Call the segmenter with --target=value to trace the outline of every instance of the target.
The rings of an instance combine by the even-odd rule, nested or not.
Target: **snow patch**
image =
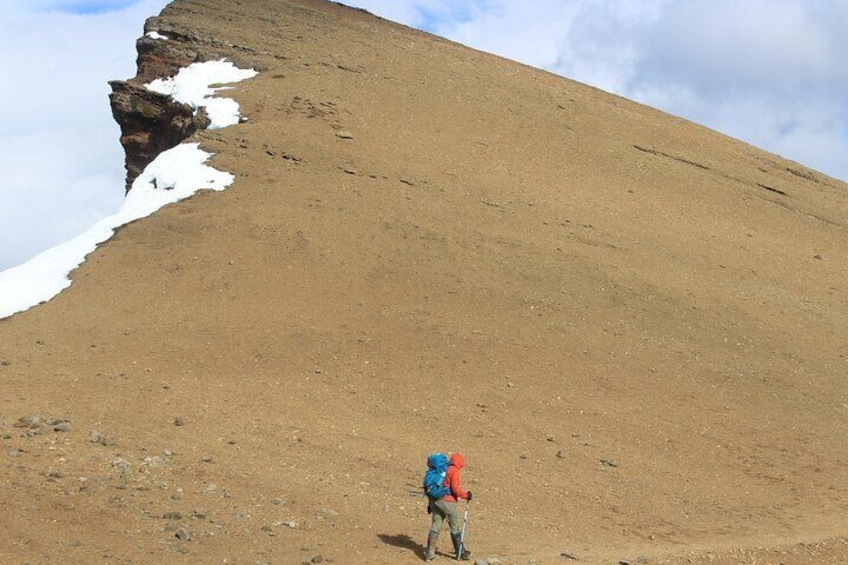
[[[167,40],[170,39],[166,36],[161,34],[156,31],[151,31],[146,34],[146,36],[154,39],[163,40]]]
[[[124,202],[116,213],[100,221],[85,232],[69,241],[45,251],[22,265],[0,272],[0,320],[49,300],[71,285],[68,275],[84,261],[86,256],[114,234],[115,229],[130,222],[150,215],[165,205],[187,198],[202,189],[221,191],[233,182],[234,178],[230,173],[219,171],[205,164],[212,155],[199,149],[199,142],[179,145],[162,153],[148,165],[134,182]],[[181,70],[176,77],[162,81],[160,87],[175,98],[196,108],[205,105],[215,128],[239,123],[238,105],[234,101],[211,97],[221,87],[211,88],[212,84],[231,83],[255,76],[257,71],[238,69],[230,63],[218,61],[193,64]]]
[[[224,190],[235,178],[229,173],[219,171],[204,164],[212,155],[199,149],[199,143],[182,144],[160,154],[134,182],[130,191],[118,212],[100,221],[87,231],[71,240],[43,252],[26,263],[0,273],[0,318],[7,317],[50,299],[69,286],[71,282],[67,275],[81,264],[87,255],[94,251],[99,244],[111,238],[116,228],[149,215],[166,205],[187,198],[201,189]]]
[[[225,98],[213,98],[214,93],[230,88],[222,85],[251,78],[258,73],[254,70],[239,69],[230,62],[222,60],[193,64],[180,70],[176,76],[163,79],[157,79],[145,85],[148,90],[170,96],[175,100],[189,105],[196,110],[204,105],[211,122],[210,129],[217,129],[238,123],[239,115],[239,106],[234,100]]]

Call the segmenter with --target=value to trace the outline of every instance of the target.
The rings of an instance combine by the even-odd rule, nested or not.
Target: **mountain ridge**
[[[299,563],[317,558],[348,563],[417,562],[429,522],[420,498],[413,498],[427,453],[439,449],[465,452],[467,485],[475,494],[468,539],[476,558],[498,557],[507,563],[556,562],[567,552],[590,564],[644,558],[656,563],[839,563],[845,557],[846,395],[843,384],[846,277],[844,184],[696,125],[556,76],[479,52],[331,3],[303,0],[233,3],[214,0],[176,0],[144,29],[172,36],[197,58],[224,57],[261,74],[229,91],[248,120],[234,127],[191,134],[213,157],[210,164],[237,176],[234,185],[221,194],[201,194],[125,227],[73,274],[74,285],[53,301],[0,323],[0,376],[11,391],[0,420],[4,438],[5,527],[13,540],[3,559],[92,562],[106,554],[127,561]],[[71,420],[71,431],[24,433],[14,422],[29,415]]]

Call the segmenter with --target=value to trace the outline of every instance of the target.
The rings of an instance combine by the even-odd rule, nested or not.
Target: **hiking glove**
[[[472,499],[472,493],[471,491],[467,491],[467,501],[469,501],[469,503]]]

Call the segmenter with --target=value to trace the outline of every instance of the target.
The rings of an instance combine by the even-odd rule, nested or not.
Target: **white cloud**
[[[848,50],[848,0],[686,0],[607,0],[537,1],[503,0],[474,5],[483,9],[469,10],[461,21],[451,16],[451,10],[464,2],[410,0],[344,0],[345,4],[359,6],[409,25],[426,26],[437,33],[467,45],[537,66],[695,121],[848,181],[848,67],[841,61]]]
[[[549,68],[558,60],[561,37],[570,34],[570,25],[580,8],[579,3],[568,3],[555,0],[540,0],[529,9],[517,2],[501,2],[496,6],[489,6],[486,11],[475,15],[474,19],[456,20],[443,20],[432,25],[436,33],[481,50],[498,54],[536,67]]]
[[[71,284],[68,274],[79,265],[98,245],[112,236],[116,228],[140,218],[148,216],[165,205],[189,197],[200,189],[223,190],[234,180],[233,175],[204,165],[211,155],[201,150],[198,143],[184,143],[159,154],[134,181],[130,191],[117,212],[104,218],[82,233],[70,240],[46,250],[23,264],[0,272],[0,318],[9,316],[52,298]],[[180,72],[175,80],[169,81],[166,94],[179,96],[182,101],[195,108],[217,106],[216,110],[209,112],[212,126],[219,128],[239,122],[239,105],[234,100],[215,97],[214,94],[224,88],[210,85],[237,82],[257,75],[253,69],[237,69],[231,62],[212,61],[203,63],[194,63]],[[223,100],[229,100],[223,110],[219,103]]]
[[[198,142],[179,145],[158,155],[135,181],[132,189],[117,212],[104,218],[79,235],[68,241],[44,251],[22,265],[0,272],[0,318],[7,317],[51,299],[71,284],[68,274],[82,263],[87,255],[96,249],[98,245],[112,237],[115,229],[130,222],[150,215],[165,205],[189,197],[200,189],[223,190],[234,180],[233,175],[208,167],[205,163],[211,155],[199,149]]]
[[[841,178],[848,179],[848,144],[843,133],[848,123],[848,100],[844,95],[848,86],[848,70],[840,60],[848,48],[848,40],[843,31],[848,19],[848,3],[832,1],[808,2],[797,0],[749,0],[745,2],[714,0],[710,2],[669,3],[661,10],[658,18],[637,30],[632,41],[638,52],[629,80],[620,91],[624,95],[684,116]],[[675,92],[684,94],[680,99],[673,96]]]
[[[108,100],[109,89],[107,81],[135,76],[135,40],[142,35],[144,19],[160,12],[168,0],[143,0],[121,10],[89,15],[55,12],[38,12],[36,8],[60,10],[84,7],[82,2],[4,0],[0,5],[0,76],[4,77],[4,88],[0,89],[0,107],[4,110],[3,127],[0,131],[0,271],[20,263],[42,250],[71,238],[115,210],[122,203],[124,182],[123,151],[119,143],[120,130],[112,118]],[[106,9],[108,2],[99,2],[99,9]]]
[[[486,0],[404,0],[395,2],[383,0],[361,0],[341,3],[362,8],[387,19],[420,29],[435,31],[435,26],[443,22],[477,21],[481,17],[485,16],[490,10],[496,9],[498,2]]]

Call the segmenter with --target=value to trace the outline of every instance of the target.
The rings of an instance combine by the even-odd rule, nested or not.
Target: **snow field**
[[[0,272],[0,320],[49,300],[71,285],[70,275],[98,245],[112,237],[116,228],[149,215],[166,205],[184,199],[203,189],[222,191],[233,182],[234,178],[230,173],[219,171],[205,164],[212,155],[199,149],[199,143],[184,143],[162,153],[148,165],[134,182],[124,202],[116,213],[103,219],[86,231],[73,239],[43,252],[22,265]],[[210,128],[220,128],[238,123],[240,117],[238,104],[230,99],[213,97],[215,93],[226,88],[210,86],[236,82],[255,76],[257,71],[239,69],[226,61],[213,61],[202,63],[195,63],[183,69],[174,77],[156,80],[146,86],[151,90],[165,94],[196,109],[205,107],[212,123]]]

